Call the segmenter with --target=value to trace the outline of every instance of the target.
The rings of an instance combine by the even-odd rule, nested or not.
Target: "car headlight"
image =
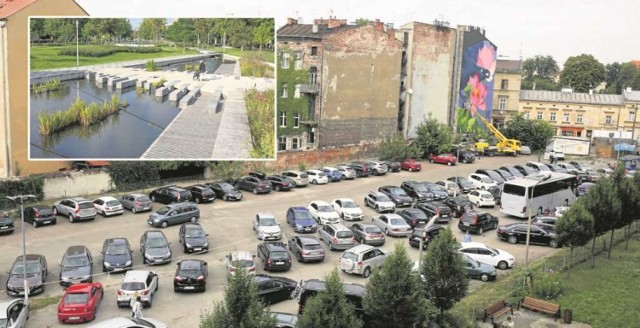
[[[82,277],[82,280],[86,280],[90,279],[91,276],[90,275],[86,275]]]
[[[151,259],[153,258],[149,255],[145,253],[144,256],[146,259]],[[130,263],[130,261],[126,262],[129,263]]]
[[[107,262],[104,262],[104,266],[108,268],[111,267],[111,264]]]
[[[129,260],[124,264],[127,266],[132,264],[133,263]]]
[[[188,248],[193,246],[188,243],[185,243],[186,247],[188,247]]]
[[[163,257],[166,257],[164,258],[169,257],[171,256],[171,255],[170,251],[169,253],[164,254]]]
[[[208,247],[209,246],[208,242],[205,242],[203,246],[204,247]]]
[[[7,284],[7,288],[11,289],[15,289],[17,287],[8,283]]]
[[[301,225],[297,224],[296,223],[296,228],[300,229],[303,227]]]
[[[69,277],[62,277],[62,281],[67,282],[70,280]]]

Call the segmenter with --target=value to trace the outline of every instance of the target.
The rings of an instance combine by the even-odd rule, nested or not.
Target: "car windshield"
[[[490,194],[488,194],[483,193],[480,197],[484,199],[491,199],[494,197]]]
[[[88,259],[84,256],[75,256],[73,257],[66,257],[63,262],[62,265],[65,267],[80,267],[86,266],[90,265]]]
[[[353,236],[352,232],[350,231],[340,231],[335,235],[339,238],[352,238]]]
[[[204,237],[205,235],[204,231],[202,229],[198,228],[193,228],[191,229],[186,229],[185,233],[185,237],[188,238],[193,238]]]
[[[27,262],[26,265],[26,271],[27,275],[32,274],[36,274],[40,272],[40,266],[38,262]],[[24,274],[23,263],[21,262],[14,264],[14,268],[12,272],[13,275],[20,275]]]
[[[111,200],[107,202],[106,205],[109,206],[117,206],[121,204],[116,200]]]
[[[390,193],[394,195],[403,196],[407,196],[406,192],[403,189],[399,188],[392,188],[394,189],[390,189]]]
[[[226,191],[234,190],[234,187],[231,185],[227,183],[220,183],[219,186],[222,190],[228,190]]]
[[[343,201],[342,203],[342,207],[345,208],[355,208],[359,207],[353,202],[349,201]]]
[[[307,211],[296,211],[295,214],[297,220],[314,220],[310,213]]]
[[[163,248],[167,247],[167,244],[164,238],[149,238],[151,239],[147,239],[146,247],[149,248]]]
[[[171,209],[171,207],[167,206],[165,206],[161,208],[155,213],[162,215],[166,215]]]
[[[64,304],[85,304],[88,302],[89,298],[89,294],[87,293],[69,293],[65,295],[64,300]]]
[[[425,192],[429,191],[426,187],[426,186],[421,184],[418,184],[414,185],[414,187],[415,191],[420,192]]]
[[[422,211],[420,210],[415,211],[409,212],[411,213],[411,217],[420,220],[420,219],[424,219],[426,218],[426,214]]]
[[[271,259],[277,260],[280,259],[288,259],[288,254],[287,252],[279,251],[273,251],[271,254]]]
[[[565,164],[565,168],[569,170],[578,170],[578,168],[571,164]]]
[[[390,201],[389,197],[383,194],[379,194],[377,197],[377,201],[384,202],[390,202]]]
[[[485,183],[493,183],[493,180],[491,178],[483,176],[480,176],[481,180]]]
[[[261,218],[259,223],[261,227],[262,226],[276,226],[277,224],[275,219],[273,218]]]
[[[177,275],[182,277],[189,278],[195,278],[199,276],[201,272],[202,271],[198,268],[188,268],[186,269],[181,267]]]
[[[109,245],[105,253],[108,255],[124,255],[129,253],[129,251],[126,245]]]
[[[233,260],[231,263],[232,266],[236,268],[249,268],[254,266],[254,261],[249,259],[236,259],[238,260]]]
[[[366,233],[374,234],[375,233],[382,233],[382,231],[377,227],[368,227],[365,229]]]
[[[321,212],[332,212],[334,211],[332,207],[328,205],[322,205],[318,206],[318,211]]]
[[[145,288],[145,284],[142,282],[123,282],[123,283],[120,289],[129,291],[144,290]]]
[[[350,252],[344,252],[342,256],[342,258],[347,259],[353,261],[358,261],[358,255],[354,253]]]
[[[404,225],[407,223],[404,220],[400,219],[390,219],[390,223],[393,225]]]

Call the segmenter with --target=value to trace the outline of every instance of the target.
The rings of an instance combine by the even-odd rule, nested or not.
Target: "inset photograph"
[[[274,20],[269,18],[116,18],[30,17],[29,160],[69,159],[176,160],[228,160],[275,159],[275,137]]]

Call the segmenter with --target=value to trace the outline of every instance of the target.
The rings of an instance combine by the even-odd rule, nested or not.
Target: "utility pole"
[[[14,202],[19,201],[20,203],[21,224],[22,236],[22,255],[23,277],[24,299],[24,303],[28,305],[28,295],[30,290],[28,285],[26,269],[26,241],[25,234],[24,211],[23,204],[25,200],[32,198],[36,199],[36,195],[27,194],[29,195],[21,195],[10,197],[12,196],[6,196],[6,198]]]

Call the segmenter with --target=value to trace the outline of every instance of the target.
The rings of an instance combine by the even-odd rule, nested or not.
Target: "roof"
[[[521,186],[530,187],[538,183],[541,180],[531,177],[537,177],[544,176],[541,174],[539,175],[530,176],[513,179],[515,180],[506,181],[505,184],[513,184]],[[551,177],[547,181],[558,179],[571,178],[575,179],[575,176],[571,174],[555,172],[547,172],[543,175],[550,175]]]
[[[520,90],[520,99],[526,101],[541,101],[548,102],[571,103],[584,104],[607,105],[623,105],[624,103],[623,95],[601,94],[575,93],[571,92],[550,91],[540,90]]]
[[[334,33],[352,29],[360,27],[356,25],[345,25],[329,29],[327,24],[316,25],[318,29],[317,34],[313,32],[313,24],[292,24],[290,25],[285,25],[278,29],[277,34],[277,39],[286,38],[297,38],[316,39],[320,40],[324,35],[328,35]]]
[[[522,61],[520,60],[504,60],[498,59],[496,63],[496,72],[509,73],[520,73],[521,71],[521,67]]]
[[[37,1],[38,0],[0,0],[0,18],[4,19],[14,14],[29,5]]]
[[[347,250],[346,252],[357,253],[355,254],[360,254],[364,252],[368,251],[374,248],[373,246],[364,244],[360,244]]]
[[[145,281],[150,272],[151,271],[145,270],[130,270],[126,272],[124,280],[129,281]]]
[[[625,99],[627,100],[634,101],[640,101],[640,91],[633,91],[635,90],[628,91],[624,90],[623,94]],[[640,65],[640,60],[639,63]]]

